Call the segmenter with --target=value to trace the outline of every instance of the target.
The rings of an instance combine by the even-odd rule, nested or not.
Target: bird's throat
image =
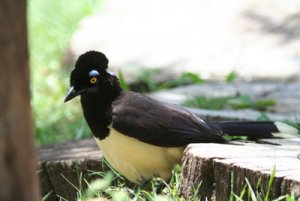
[[[87,122],[92,132],[95,137],[101,140],[106,138],[108,136],[109,132],[109,125],[111,124],[112,118],[112,110],[111,105],[113,101],[113,100],[118,96],[109,98],[102,95],[103,94],[95,93],[87,93],[81,95],[81,103],[85,119]]]

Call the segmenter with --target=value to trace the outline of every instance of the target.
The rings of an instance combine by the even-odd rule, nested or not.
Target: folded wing
[[[132,92],[125,92],[116,100],[115,100],[112,106],[112,124],[113,128],[126,135],[147,143],[159,146],[171,147],[182,146],[192,143],[223,142],[225,141],[221,136],[219,130],[215,127],[186,110],[177,106],[159,102],[149,97]]]

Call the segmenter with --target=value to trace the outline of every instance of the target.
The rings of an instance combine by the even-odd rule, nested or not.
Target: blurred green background
[[[36,143],[41,144],[58,142],[70,139],[78,139],[89,136],[90,132],[84,121],[78,99],[70,104],[64,104],[63,101],[69,86],[69,73],[73,66],[63,66],[62,62],[64,53],[66,49],[72,34],[78,26],[81,19],[100,9],[104,0],[87,0],[83,1],[63,0],[42,1],[40,0],[28,0],[28,24],[30,55],[31,79],[32,101],[33,112],[35,123]]]

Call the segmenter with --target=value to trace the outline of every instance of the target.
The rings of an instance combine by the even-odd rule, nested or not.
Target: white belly
[[[112,166],[114,168],[132,182],[137,183],[145,179],[148,179],[154,176],[159,176],[166,180],[170,178],[170,171],[174,165],[180,163],[182,158],[184,147],[175,148],[161,147],[148,144],[131,137],[126,136],[111,128],[110,131],[109,136],[102,140],[95,138],[96,142],[107,160]]]

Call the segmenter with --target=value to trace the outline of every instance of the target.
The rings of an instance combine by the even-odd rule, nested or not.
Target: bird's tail
[[[300,137],[298,134],[299,130],[294,127],[282,122],[219,122],[217,123],[213,123],[211,124],[215,127],[225,135],[234,136],[246,136],[252,139],[270,138],[277,137],[287,138],[294,137]]]

